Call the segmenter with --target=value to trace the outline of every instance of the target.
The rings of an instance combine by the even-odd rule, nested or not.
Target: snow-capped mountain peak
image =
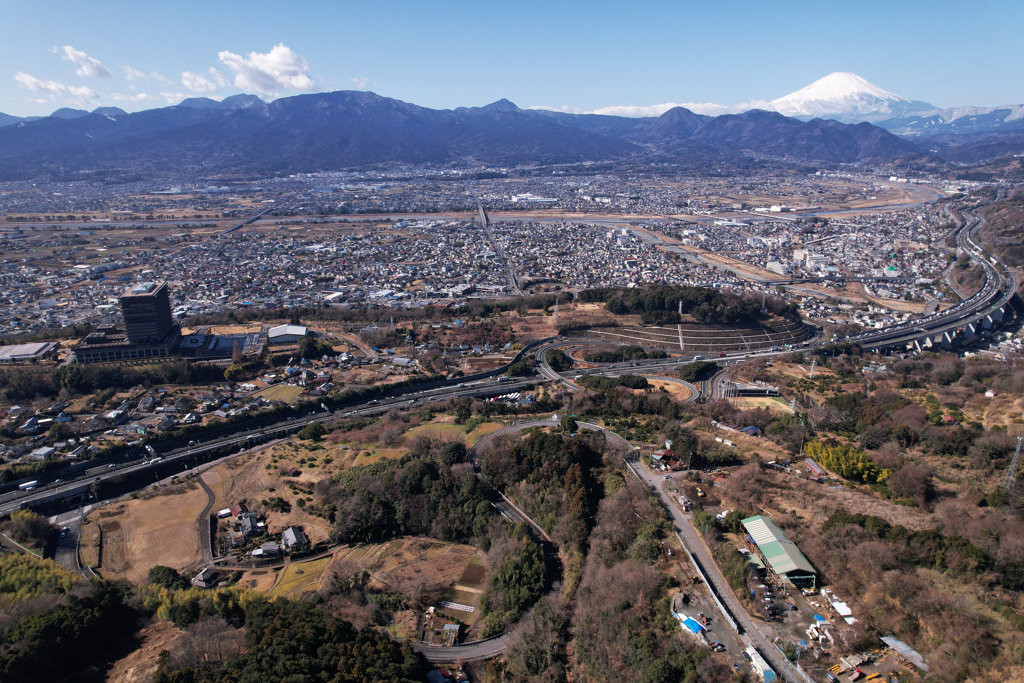
[[[881,120],[911,113],[933,110],[933,106],[926,103],[912,101],[889,92],[852,73],[846,72],[834,72],[801,89],[772,102],[773,108],[782,114],[802,118],[822,117],[846,121],[862,121]]]

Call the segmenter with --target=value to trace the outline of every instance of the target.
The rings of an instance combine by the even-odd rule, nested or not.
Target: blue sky
[[[203,2],[10,2],[1,11],[7,29],[0,44],[0,111],[16,115],[42,115],[61,107],[117,106],[130,111],[162,106],[189,96],[222,97],[247,90],[267,99],[312,91],[361,88],[433,108],[482,105],[504,97],[523,107],[544,106],[586,112],[612,106],[649,106],[664,102],[733,104],[778,98],[834,71],[851,71],[898,95],[942,106],[1024,103],[1024,72],[1020,69],[1019,32],[1024,23],[1024,3],[1019,0],[962,2],[821,2],[556,2],[406,2],[382,0],[364,3],[207,0]]]

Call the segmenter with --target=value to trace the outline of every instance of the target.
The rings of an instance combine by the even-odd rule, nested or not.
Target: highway
[[[874,348],[878,346],[892,347],[904,344],[908,346],[925,335],[936,336],[946,333],[951,336],[972,320],[983,317],[1001,309],[1008,304],[1014,295],[1018,286],[1016,274],[1006,269],[1005,265],[977,245],[973,236],[983,224],[983,219],[972,212],[964,210],[965,215],[970,216],[956,233],[956,240],[959,248],[971,256],[985,271],[985,281],[977,293],[953,307],[922,319],[877,331],[868,332],[845,338],[867,348]],[[1007,274],[1002,275],[1000,269]]]
[[[494,378],[463,383],[453,386],[411,392],[403,395],[368,400],[359,405],[329,412],[319,409],[302,416],[276,416],[233,425],[235,429],[229,433],[205,438],[197,434],[191,444],[180,439],[152,445],[158,457],[141,459],[126,458],[113,462],[101,463],[87,469],[74,479],[66,481],[59,479],[47,480],[41,477],[38,487],[32,491],[13,491],[0,496],[0,517],[24,506],[76,495],[80,490],[110,479],[152,470],[169,471],[171,463],[185,471],[210,455],[225,449],[242,449],[296,432],[311,422],[327,422],[342,417],[372,415],[398,408],[408,408],[461,396],[476,397],[491,396],[514,392],[537,382],[537,378],[526,378],[504,382]]]
[[[222,426],[194,436],[192,442],[179,439],[153,444],[156,456],[93,464],[69,481],[41,479],[36,490],[14,491],[0,495],[0,516],[25,506],[77,495],[93,485],[117,477],[151,471],[186,470],[213,454],[236,448],[238,453],[253,445],[292,434],[311,422],[325,422],[344,417],[371,415],[459,397],[483,397],[515,392],[538,381],[534,377],[515,379],[493,377],[465,382],[450,381],[432,389],[403,388],[400,395],[369,399],[332,411],[318,409],[301,416],[256,416],[248,422]],[[811,349],[839,341],[849,341],[870,349],[909,345],[926,335],[953,334],[969,323],[1004,308],[1016,292],[1017,276],[979,246],[974,239],[984,220],[971,211],[964,211],[967,220],[956,232],[957,246],[985,269],[985,280],[978,292],[952,308],[912,322],[828,342],[814,340],[797,345],[794,349]],[[709,574],[714,588],[750,640],[778,671],[785,671],[781,658],[737,601],[683,512],[670,504],[665,505],[686,545]],[[595,375],[652,374],[663,377],[700,357],[687,355],[679,357],[594,365],[588,372]],[[542,379],[560,383],[574,391],[579,389],[571,381],[580,371],[557,373],[547,363],[543,355],[550,349],[569,344],[577,345],[602,342],[563,339],[538,341],[523,351],[534,355]],[[508,646],[501,638],[474,645],[471,651],[450,648],[427,654],[436,661],[492,657]],[[81,513],[66,517],[72,532],[58,544],[58,555],[68,566],[77,566],[77,551],[73,560],[71,539],[77,540]],[[787,353],[793,350],[776,348],[760,351],[728,353],[710,359],[724,366],[747,360]],[[719,374],[697,387],[691,384],[692,400],[717,396],[723,375]],[[525,517],[512,506],[495,500],[495,506],[513,521]],[[662,497],[656,476],[639,467],[638,475]],[[204,538],[204,558],[209,552],[209,544]],[[509,266],[509,278],[515,285],[515,275]],[[601,430],[597,425],[579,424]]]
[[[258,416],[243,424],[224,426],[197,437],[195,444],[185,444],[182,439],[152,445],[162,459],[158,462],[129,460],[117,463],[99,463],[69,482],[42,480],[36,491],[15,491],[0,495],[0,516],[23,505],[43,502],[64,495],[70,495],[85,483],[99,482],[121,475],[134,473],[164,462],[182,462],[223,449],[244,446],[297,431],[310,422],[331,420],[340,416],[367,415],[461,396],[478,397],[514,391],[537,381],[531,377],[501,384],[496,376],[487,379],[453,385],[451,381],[440,387],[388,397],[368,400],[347,410],[339,409],[332,412],[313,412],[306,416],[292,417]],[[983,223],[974,213],[964,211],[969,217],[956,234],[958,246],[985,269],[985,282],[977,293],[953,307],[919,320],[827,342],[817,340],[801,343],[795,349],[810,349],[836,342],[849,341],[869,349],[877,349],[907,346],[924,337],[945,334],[952,336],[969,323],[1001,309],[1009,303],[1017,288],[1016,276],[978,246],[973,236]],[[696,360],[698,355],[598,365],[591,373],[604,375],[666,373]],[[580,371],[558,374],[544,360],[545,352],[569,341],[563,339],[538,341],[533,352],[540,373],[545,379],[558,382],[574,391],[579,389],[569,381]],[[791,351],[782,347],[760,351],[727,353],[712,359],[722,365],[728,365],[745,359],[767,357]],[[717,395],[717,379],[706,383],[700,395],[706,398]],[[595,343],[591,340],[573,340],[572,344]]]
[[[489,220],[483,207],[480,199],[476,197],[476,201],[481,222],[486,235],[497,255],[502,262],[507,274],[511,291],[521,297],[523,293],[518,284],[518,278],[511,260],[506,255],[498,242],[492,232]]]

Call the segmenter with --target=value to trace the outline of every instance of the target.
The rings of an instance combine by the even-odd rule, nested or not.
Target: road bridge
[[[274,207],[266,207],[247,217],[235,225],[219,233],[220,236],[226,235],[238,230],[247,225],[251,224],[261,217],[269,213]]]

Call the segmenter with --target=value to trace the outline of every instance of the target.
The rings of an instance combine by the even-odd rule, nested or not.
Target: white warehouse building
[[[268,333],[268,339],[270,344],[278,344],[295,343],[302,337],[307,335],[307,327],[299,325],[289,325],[282,325],[271,328]]]

